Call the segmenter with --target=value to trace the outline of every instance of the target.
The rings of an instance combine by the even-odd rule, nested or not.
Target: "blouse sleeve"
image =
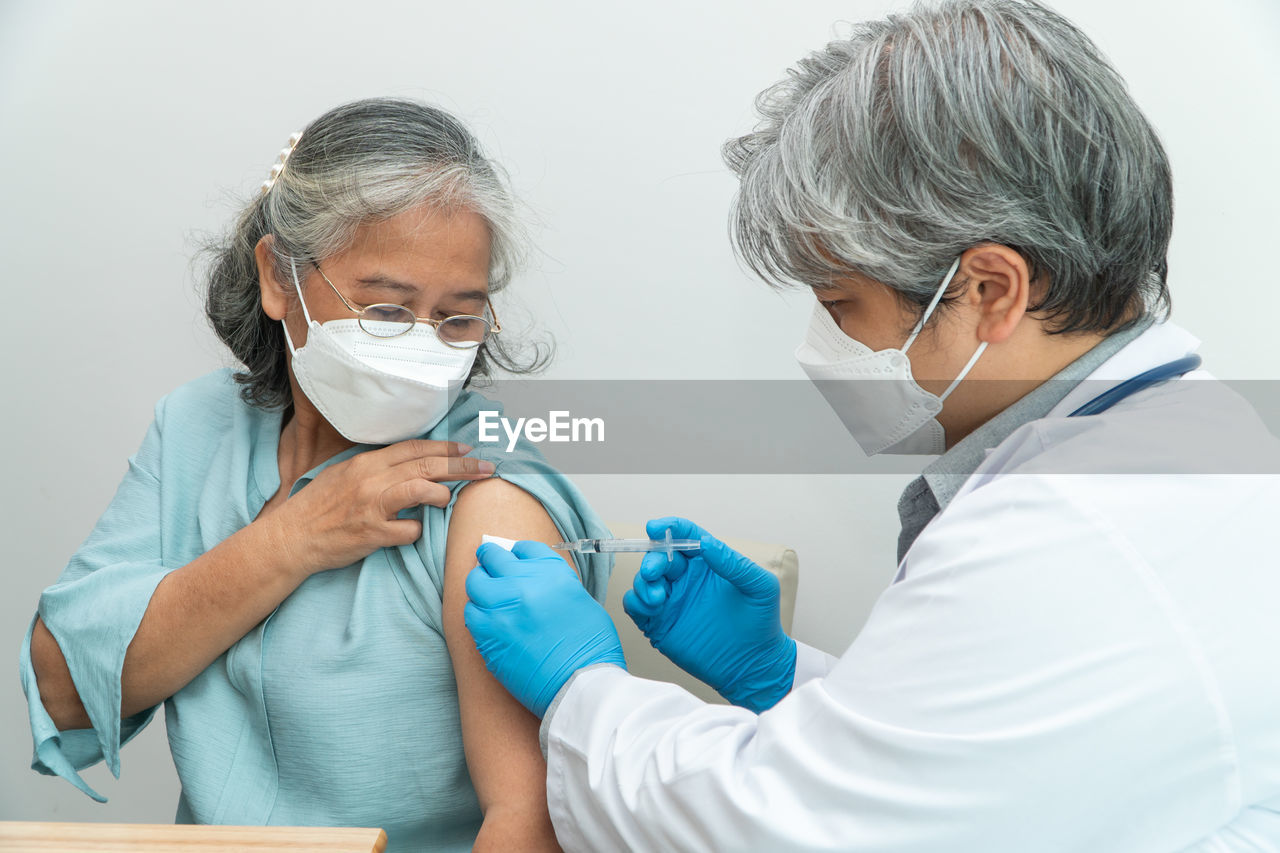
[[[34,744],[32,768],[42,773],[61,776],[99,802],[106,802],[76,772],[105,759],[113,775],[119,778],[119,749],[151,720],[155,706],[122,720],[121,672],[125,654],[159,581],[169,570],[162,563],[160,508],[160,405],[156,417],[108,508],[54,585],[42,592],[37,613],[61,648],[76,688],[93,728],[59,731],[43,705],[31,660],[32,622],[20,651],[20,675],[26,697]]]

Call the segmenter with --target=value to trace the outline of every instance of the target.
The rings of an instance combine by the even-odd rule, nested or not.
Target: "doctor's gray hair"
[[[1166,153],[1116,71],[1093,43],[1065,18],[1034,0],[947,0],[853,27],[852,35],[810,55],[756,100],[762,120],[754,132],[725,144],[724,158],[742,180],[730,223],[736,249],[752,270],[771,283],[797,282],[820,288],[853,271],[890,286],[909,305],[927,304],[955,258],[978,243],[1000,243],[1017,251],[1048,287],[1028,310],[1045,312],[1050,332],[1115,332],[1136,322],[1143,312],[1168,311],[1166,254],[1172,226],[1172,181]]]
[[[277,280],[290,281],[290,258],[321,261],[348,248],[361,224],[384,220],[428,203],[442,210],[468,210],[479,214],[488,225],[490,236],[489,291],[493,293],[505,287],[525,255],[525,236],[503,171],[483,154],[477,141],[458,120],[443,110],[410,99],[374,98],[338,106],[307,125],[274,185],[251,201],[225,239],[208,248],[212,257],[205,298],[207,315],[216,333],[247,370],[236,375],[245,401],[264,408],[286,407],[292,400],[282,327],[262,311],[255,248],[264,235],[273,234],[272,253]],[[549,355],[539,346],[532,361],[522,363],[494,335],[480,349],[470,376],[487,374],[490,361],[512,372],[526,372],[542,365]]]

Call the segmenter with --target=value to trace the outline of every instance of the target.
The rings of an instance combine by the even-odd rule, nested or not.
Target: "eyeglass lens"
[[[376,304],[365,307],[359,318],[360,327],[369,334],[379,337],[395,337],[406,333],[413,329],[417,321],[415,316],[407,307],[391,304]],[[446,344],[461,348],[473,348],[483,343],[491,326],[482,318],[464,315],[446,318],[435,328],[435,334]]]

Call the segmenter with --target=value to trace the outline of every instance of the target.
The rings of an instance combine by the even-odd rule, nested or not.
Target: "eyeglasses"
[[[439,340],[451,347],[459,349],[471,349],[480,346],[489,336],[500,332],[501,328],[487,295],[485,299],[487,309],[492,317],[492,321],[478,315],[454,315],[440,320],[416,317],[412,311],[403,305],[391,303],[379,303],[363,306],[350,302],[325,275],[317,263],[313,262],[313,266],[347,308],[356,314],[359,327],[369,335],[381,338],[391,338],[406,334],[415,328],[417,323],[424,323],[432,327]]]

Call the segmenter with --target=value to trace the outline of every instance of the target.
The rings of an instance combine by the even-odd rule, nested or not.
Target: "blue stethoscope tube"
[[[1089,401],[1070,413],[1069,417],[1094,415],[1105,411],[1122,400],[1142,390],[1170,379],[1178,377],[1198,368],[1202,362],[1200,355],[1193,354],[1152,368],[1117,385]]]

